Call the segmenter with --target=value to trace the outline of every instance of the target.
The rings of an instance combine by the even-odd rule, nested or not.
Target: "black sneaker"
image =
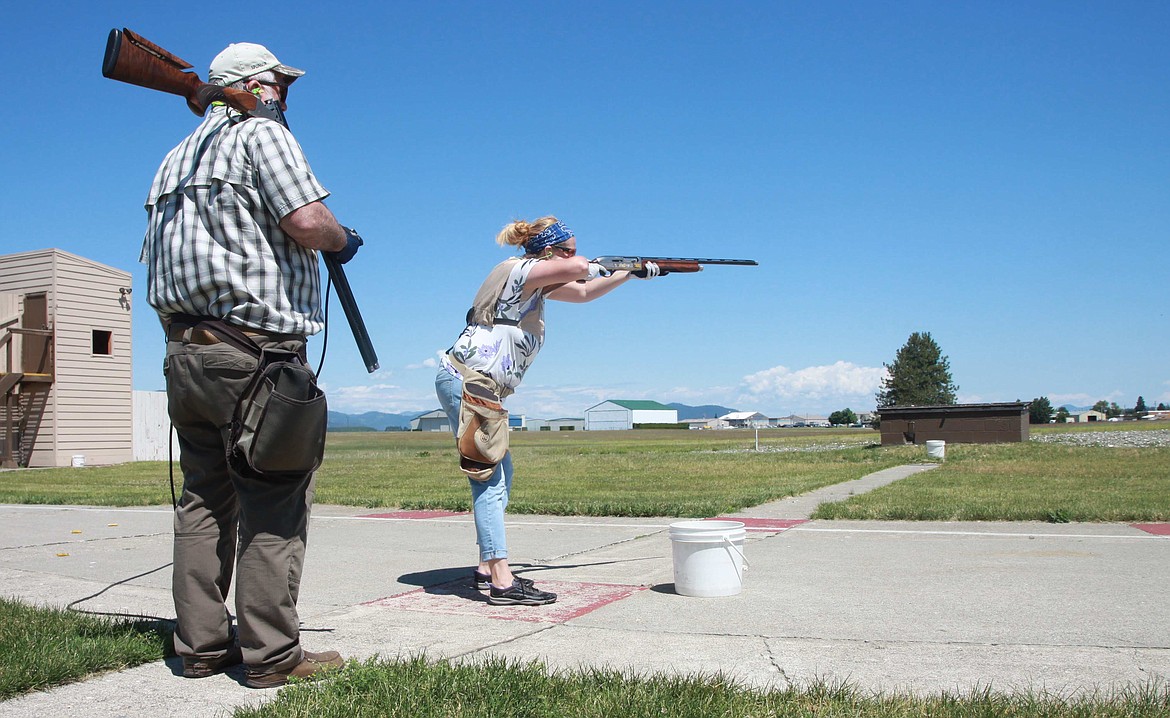
[[[475,589],[481,591],[488,591],[491,585],[491,579],[490,574],[485,574],[473,569],[473,584]],[[518,580],[522,583],[531,587],[534,583],[532,579],[523,578],[514,576],[514,580]]]
[[[488,603],[494,605],[542,605],[554,603],[557,598],[557,594],[536,589],[531,579],[523,579],[516,577],[511,587],[500,589],[493,584],[489,586],[489,592]]]

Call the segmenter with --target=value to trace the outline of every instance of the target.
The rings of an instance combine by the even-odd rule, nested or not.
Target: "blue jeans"
[[[508,554],[504,523],[504,514],[509,499],[513,476],[512,458],[509,450],[487,481],[478,481],[468,478],[471,490],[475,525],[481,561],[507,558]],[[457,431],[461,404],[462,382],[440,366],[436,379],[436,393],[442,407],[451,422],[453,434]]]

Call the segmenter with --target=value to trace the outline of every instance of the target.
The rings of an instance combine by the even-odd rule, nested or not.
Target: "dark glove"
[[[356,255],[358,248],[364,244],[364,240],[353,229],[342,226],[346,236],[346,245],[343,249],[331,253],[336,259],[339,264],[346,264]]]

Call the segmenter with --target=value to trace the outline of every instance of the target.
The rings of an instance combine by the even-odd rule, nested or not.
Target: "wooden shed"
[[[999,443],[1027,441],[1029,437],[1029,402],[1011,402],[1005,403],[963,404],[936,406],[892,406],[877,409],[881,419],[881,445],[922,444],[929,440],[941,440],[951,443]]]
[[[0,463],[7,466],[54,467],[81,464],[109,464],[133,459],[130,274],[60,250],[49,249],[0,256],[0,390],[5,404],[0,409]]]

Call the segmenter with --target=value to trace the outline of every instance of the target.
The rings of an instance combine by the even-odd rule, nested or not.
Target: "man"
[[[201,319],[221,320],[250,335],[255,343],[304,353],[306,337],[322,330],[317,251],[334,252],[341,263],[351,259],[362,239],[341,226],[322,201],[329,193],[317,182],[298,144],[281,121],[247,115],[221,105],[211,108],[201,125],[168,154],[157,173],[146,204],[148,225],[140,260],[148,266],[148,301],[157,311],[168,335],[165,369],[170,417],[179,437],[184,488],[175,512],[173,591],[177,620],[174,644],[186,677],[206,677],[242,662],[246,664],[245,684],[256,689],[283,685],[290,676],[307,677],[344,663],[336,650],[313,654],[301,648],[297,603],[314,483],[312,473],[291,481],[270,481],[243,476],[230,469],[225,457],[229,421],[257,361],[251,355],[194,326]],[[282,64],[264,46],[241,42],[225,49],[211,62],[209,82],[251,92],[282,120],[290,85],[305,71]],[[236,569],[235,630],[224,603]]]

